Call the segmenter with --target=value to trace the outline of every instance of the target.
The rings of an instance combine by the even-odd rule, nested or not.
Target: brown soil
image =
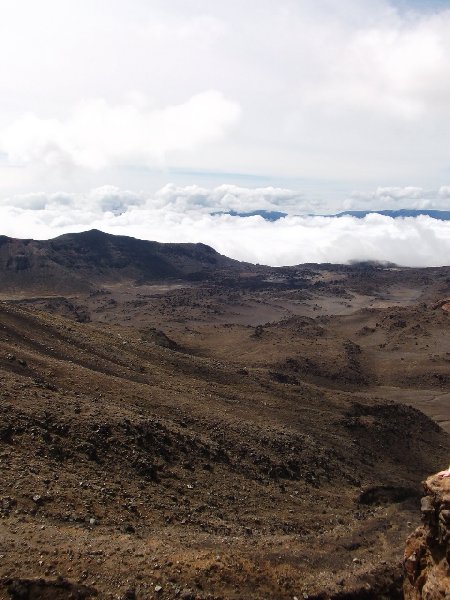
[[[2,483],[0,502],[0,598],[31,598],[210,598],[400,598],[400,565],[405,539],[417,523],[421,479],[447,465],[450,447],[449,436],[431,417],[449,431],[450,338],[448,314],[435,304],[448,295],[449,268],[418,270],[306,265],[282,270],[230,266],[224,263],[201,282],[181,278],[141,282],[100,277],[66,294],[42,283],[34,294],[35,275],[21,280],[21,291],[4,289],[0,312],[0,464]]]

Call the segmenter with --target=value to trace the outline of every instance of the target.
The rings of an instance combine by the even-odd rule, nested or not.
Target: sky
[[[449,264],[450,225],[425,218],[396,221],[376,216],[362,221],[317,217],[350,209],[371,210],[405,208],[450,209],[450,0],[227,0],[39,0],[0,0],[0,235],[42,238],[91,228],[163,241],[202,241],[235,258],[273,264],[370,259],[421,265]],[[281,210],[289,215],[273,225],[258,217],[244,219],[215,213],[258,210]]]

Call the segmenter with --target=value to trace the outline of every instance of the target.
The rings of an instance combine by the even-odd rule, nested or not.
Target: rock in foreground
[[[450,599],[450,478],[443,478],[435,475],[428,478],[424,483],[425,494],[421,504],[422,518],[423,524],[407,539],[405,554],[405,573],[404,592],[405,600],[438,600]]]

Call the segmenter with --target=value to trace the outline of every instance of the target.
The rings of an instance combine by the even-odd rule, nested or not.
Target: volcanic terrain
[[[0,598],[50,598],[190,599],[401,598],[401,561],[405,540],[417,524],[421,479],[447,465],[450,453],[450,342],[449,329],[450,267],[417,269],[367,263],[273,268],[236,262],[201,244],[158,244],[93,231],[44,241],[0,239],[0,470]]]

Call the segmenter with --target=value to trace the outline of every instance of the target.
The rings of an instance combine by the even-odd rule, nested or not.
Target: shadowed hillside
[[[64,235],[48,241],[22,240],[14,239],[4,236],[0,237],[0,258],[1,290],[50,290],[59,292],[80,291],[90,289],[95,281],[97,285],[106,282],[129,280],[142,282],[147,281],[179,279],[201,279],[216,269],[231,268],[239,263],[219,254],[210,247],[203,244],[168,244],[139,240],[131,237],[110,235],[97,230],[81,233]]]

